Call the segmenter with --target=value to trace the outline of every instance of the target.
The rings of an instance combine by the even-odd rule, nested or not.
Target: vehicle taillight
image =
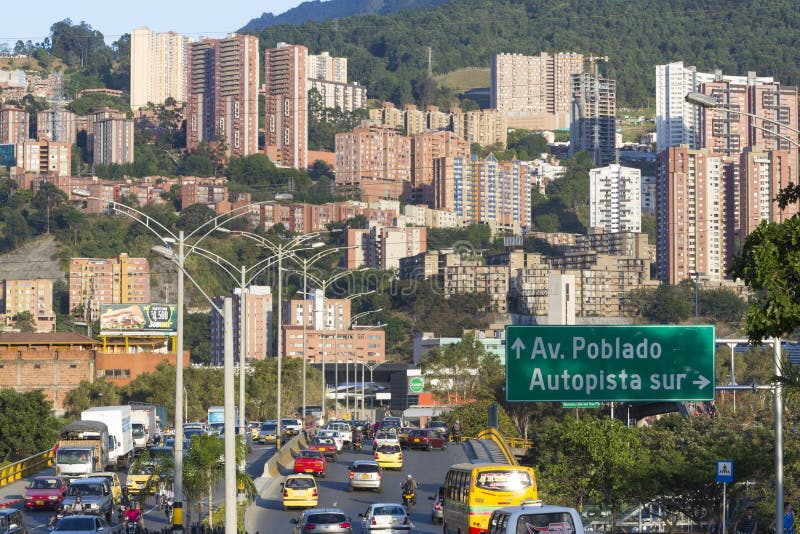
[[[377,454],[375,454],[374,459],[375,460],[377,461],[379,459],[379,455]]]
[[[377,522],[374,516],[371,521],[371,525],[377,525]]]
[[[377,478],[380,479],[381,479],[381,472],[379,472],[381,471],[377,472]]]
[[[349,522],[343,522],[338,525],[340,529],[341,528],[343,529],[347,528],[351,528],[351,523]]]
[[[318,495],[317,489],[313,489],[312,494],[313,497],[317,497]]]
[[[401,459],[402,461],[403,457],[402,453],[399,453],[398,458],[400,461]]]
[[[349,478],[352,480],[354,477],[354,473],[355,472],[351,471],[349,473]]]
[[[441,510],[441,506],[438,502],[434,504],[434,509],[437,510]]]
[[[407,516],[406,516],[403,521],[404,526],[405,525],[409,524],[409,521]]]
[[[288,490],[284,490],[283,495],[284,497],[288,497],[289,495],[289,494]]]
[[[306,524],[303,526],[303,530],[313,530],[317,527],[315,525],[311,524]]]

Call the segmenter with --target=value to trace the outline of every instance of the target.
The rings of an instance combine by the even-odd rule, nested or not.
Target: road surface
[[[355,459],[373,459],[371,447],[367,444],[361,452],[345,451],[340,454],[336,463],[329,463],[327,478],[317,479],[319,490],[319,507],[339,507],[350,517],[355,533],[361,532],[359,513],[365,511],[370,503],[379,502],[402,503],[400,485],[408,473],[412,474],[420,486],[417,498],[417,504],[410,517],[414,525],[413,533],[440,534],[442,526],[432,524],[430,515],[432,502],[428,500],[443,483],[448,468],[453,464],[468,461],[465,444],[451,444],[446,450],[418,451],[403,451],[404,466],[402,471],[383,470],[383,489],[381,493],[359,490],[348,492],[348,475],[347,466]],[[247,532],[252,534],[293,533],[293,526],[289,520],[300,515],[298,510],[283,511],[280,495],[280,478],[275,478],[267,484],[255,504],[247,512]]]

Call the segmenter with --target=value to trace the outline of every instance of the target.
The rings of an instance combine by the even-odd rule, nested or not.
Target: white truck
[[[223,431],[225,419],[224,416],[224,406],[212,406],[208,408],[207,417],[208,429],[209,433],[214,434],[221,435]],[[238,425],[238,418],[237,423]]]
[[[130,406],[123,405],[117,406],[93,407],[83,411],[81,415],[81,420],[99,421],[107,425],[109,437],[108,454],[109,464],[117,469],[126,468],[132,463],[134,456],[134,450]]]
[[[56,446],[56,475],[69,480],[94,472],[107,470],[108,462],[108,447],[109,441],[108,428],[105,423],[99,421],[79,420],[65,425],[60,432],[60,438]]]
[[[131,422],[134,446],[138,450],[144,449],[154,444],[156,432],[156,410],[155,406],[149,405],[134,405],[131,411]]]

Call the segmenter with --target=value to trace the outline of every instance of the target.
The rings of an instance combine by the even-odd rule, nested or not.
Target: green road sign
[[[711,401],[715,394],[715,340],[714,327],[710,325],[690,326],[506,326],[506,397],[508,401],[575,402],[588,401]]]
[[[410,378],[408,384],[409,392],[416,394],[422,392],[424,389],[424,378],[417,376]]]
[[[588,409],[599,408],[602,406],[602,402],[588,401],[582,401],[578,402],[563,402],[562,405],[563,408],[581,408]]]

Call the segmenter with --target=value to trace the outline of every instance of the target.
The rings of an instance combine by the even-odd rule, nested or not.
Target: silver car
[[[58,521],[53,529],[53,532],[58,532],[62,534],[108,534],[122,532],[121,526],[112,526],[107,523],[104,518],[90,515],[75,515],[64,517]]]
[[[404,507],[402,505],[394,503],[376,503],[370,505],[364,513],[360,513],[362,528],[362,532],[366,533],[377,532],[410,532],[414,525],[411,522]]]
[[[370,460],[358,460],[349,466],[349,480],[348,491],[352,491],[355,489],[371,489],[379,493],[383,490],[381,482],[382,477],[381,468],[377,462]]]
[[[352,525],[349,519],[341,509],[333,508],[317,508],[304,511],[300,517],[291,519],[292,524],[296,525],[294,529],[294,534],[322,533],[327,534],[353,534]]]

